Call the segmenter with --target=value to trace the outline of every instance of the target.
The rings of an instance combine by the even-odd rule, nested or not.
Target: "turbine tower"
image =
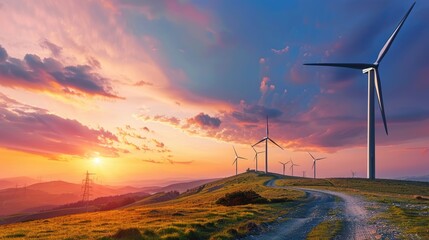
[[[279,162],[281,165],[282,163],[283,169],[283,175],[285,175],[285,167],[288,162],[284,163],[283,162]]]
[[[263,151],[258,152],[252,145],[252,149],[254,150],[255,154],[254,158],[255,162],[255,172],[259,171],[258,170],[258,154],[265,152]]]
[[[296,164],[294,164],[292,160],[288,161],[291,162],[291,167],[290,167],[292,174],[293,177],[294,175],[293,171],[294,167],[295,166],[300,166]]]
[[[368,75],[368,115],[367,122],[368,120],[367,133],[367,175],[368,179],[375,179],[375,137],[374,110],[374,87],[377,94],[378,100],[378,104],[380,108],[385,130],[385,131],[388,136],[388,131],[385,114],[382,94],[381,83],[378,71],[378,67],[385,55],[388,51],[397,35],[415,4],[415,1],[402,19],[379,53],[375,63],[307,63],[303,65],[339,67],[363,70],[362,71],[363,73]]]
[[[238,175],[238,159],[247,159],[239,156],[238,155],[236,151],[234,145],[233,148],[235,154],[235,158],[233,164],[235,163],[236,167],[236,175]]]
[[[280,149],[285,150],[273,140],[269,137],[269,132],[268,119],[268,115],[266,118],[266,137],[265,137],[253,145],[251,146],[253,147],[264,141],[265,141],[265,173],[268,173],[268,141],[270,141],[280,148]]]
[[[311,157],[312,157],[313,161],[312,167],[314,171],[314,180],[316,177],[316,162],[320,160],[324,159],[327,157],[319,158],[315,158],[312,154],[308,152]]]

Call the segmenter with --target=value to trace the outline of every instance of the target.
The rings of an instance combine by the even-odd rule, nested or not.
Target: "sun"
[[[100,157],[97,157],[93,158],[93,163],[96,165],[100,165],[102,163],[102,159]]]

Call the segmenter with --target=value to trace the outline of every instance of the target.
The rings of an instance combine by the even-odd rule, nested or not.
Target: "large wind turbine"
[[[252,146],[253,151],[254,149],[255,154],[254,158],[255,162],[255,170],[257,173],[258,169],[258,154],[265,152],[263,151],[259,151],[259,152]]]
[[[238,155],[236,151],[234,145],[233,148],[235,154],[235,158],[233,164],[235,163],[236,167],[236,176],[238,173],[238,159],[247,159],[239,156]]]
[[[291,167],[290,168],[292,172],[292,176],[294,176],[293,172],[294,166],[298,166],[300,165],[294,164],[292,160],[288,161],[291,162]]]
[[[266,122],[266,137],[265,137],[253,145],[251,146],[253,147],[264,141],[265,141],[265,173],[268,173],[268,140],[275,144],[277,146],[281,149],[283,150],[284,149],[273,140],[269,137],[268,117],[267,115]]]
[[[368,113],[367,140],[367,177],[370,179],[375,179],[375,135],[374,130],[375,126],[374,121],[374,86],[377,93],[379,107],[380,107],[382,117],[386,134],[388,135],[388,131],[385,114],[382,93],[381,84],[378,69],[380,63],[391,46],[398,33],[414,6],[415,1],[402,19],[379,53],[378,57],[374,63],[308,63],[303,65],[327,66],[349,68],[362,70],[363,73],[368,75]]]
[[[314,171],[314,180],[316,177],[316,162],[320,160],[324,159],[327,157],[319,158],[315,158],[312,154],[308,152],[311,157],[312,157],[313,161],[312,167]]]
[[[281,162],[278,163],[282,164],[283,168],[283,175],[285,175],[285,167],[286,165],[289,161],[285,163]]]

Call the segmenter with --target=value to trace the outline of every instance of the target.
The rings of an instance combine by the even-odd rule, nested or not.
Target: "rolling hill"
[[[261,234],[275,227],[277,223],[290,220],[286,216],[297,211],[315,198],[308,198],[304,191],[292,187],[319,189],[340,192],[368,201],[369,210],[377,214],[370,221],[383,221],[391,225],[408,236],[429,237],[427,230],[429,202],[426,197],[429,193],[429,183],[393,180],[380,180],[370,181],[366,179],[317,179],[301,178],[249,172],[207,183],[176,196],[165,202],[151,201],[162,195],[154,195],[142,201],[115,210],[76,214],[48,219],[0,226],[0,239],[28,239],[32,238],[51,239],[101,239],[105,240],[122,239],[236,239],[251,234]],[[329,214],[327,221],[323,221],[311,230],[311,236],[330,236],[333,232],[330,224],[335,223],[335,228],[340,232],[343,222],[330,220]],[[269,187],[264,185],[276,178],[276,186],[287,186],[287,188]],[[248,194],[254,199],[253,203],[240,205],[250,199],[242,198]],[[233,198],[239,196],[240,202]]]
[[[33,184],[26,187],[15,188],[11,188],[0,190],[0,216],[11,215],[11,214],[24,213],[46,210],[54,208],[54,207],[81,200],[82,189],[80,184],[70,183],[62,181],[52,181],[50,182],[46,182]],[[92,187],[92,198],[124,194],[132,192],[139,192],[141,189],[130,187],[114,187],[116,188],[94,184]]]

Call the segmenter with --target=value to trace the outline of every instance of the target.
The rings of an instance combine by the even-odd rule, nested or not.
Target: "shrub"
[[[137,228],[131,228],[127,229],[119,229],[113,236],[112,234],[112,239],[123,240],[142,240],[143,238],[140,232]]]
[[[267,199],[262,197],[254,191],[253,190],[250,190],[246,191],[238,191],[230,193],[228,193],[223,197],[219,198],[216,202],[216,204],[218,204],[226,206],[232,206],[249,204],[253,204],[268,203]]]

